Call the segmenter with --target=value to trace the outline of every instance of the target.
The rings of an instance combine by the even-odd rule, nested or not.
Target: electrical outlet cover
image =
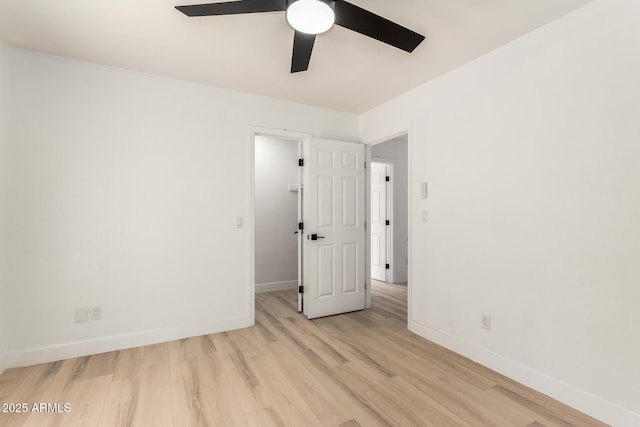
[[[102,306],[92,306],[90,310],[90,319],[93,320],[100,320],[102,317]]]
[[[88,322],[89,320],[89,308],[87,307],[77,307],[75,311],[75,323],[79,323]]]

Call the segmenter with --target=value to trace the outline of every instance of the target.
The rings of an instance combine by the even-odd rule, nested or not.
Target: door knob
[[[324,236],[318,236],[318,235],[314,233],[307,236],[308,239],[313,240],[323,239],[326,237]]]

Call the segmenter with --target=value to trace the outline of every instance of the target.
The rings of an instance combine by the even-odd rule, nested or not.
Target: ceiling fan
[[[228,2],[177,6],[175,8],[189,17],[285,11],[287,21],[295,30],[291,68],[291,73],[307,71],[316,36],[329,30],[334,24],[344,27],[408,52],[412,52],[426,37],[400,25],[343,0],[238,0]]]

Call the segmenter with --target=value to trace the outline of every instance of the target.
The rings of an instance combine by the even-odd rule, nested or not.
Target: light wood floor
[[[0,426],[299,426],[529,426],[599,426],[599,422],[406,331],[406,287],[376,283],[373,289],[373,309],[311,321],[306,320],[295,311],[296,291],[264,293],[256,295],[256,327],[6,371],[0,378],[0,403],[23,402],[71,403],[71,413],[0,414]]]

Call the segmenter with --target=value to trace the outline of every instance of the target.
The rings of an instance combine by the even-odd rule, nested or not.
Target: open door
[[[304,313],[309,319],[365,309],[365,166],[364,145],[330,140],[309,139],[304,142],[303,191],[304,232],[303,237],[303,277]]]
[[[388,257],[388,246],[387,242],[388,238],[389,215],[388,210],[388,194],[389,165],[382,163],[371,162],[371,277],[376,280],[384,282],[390,281],[387,275],[389,266]]]

